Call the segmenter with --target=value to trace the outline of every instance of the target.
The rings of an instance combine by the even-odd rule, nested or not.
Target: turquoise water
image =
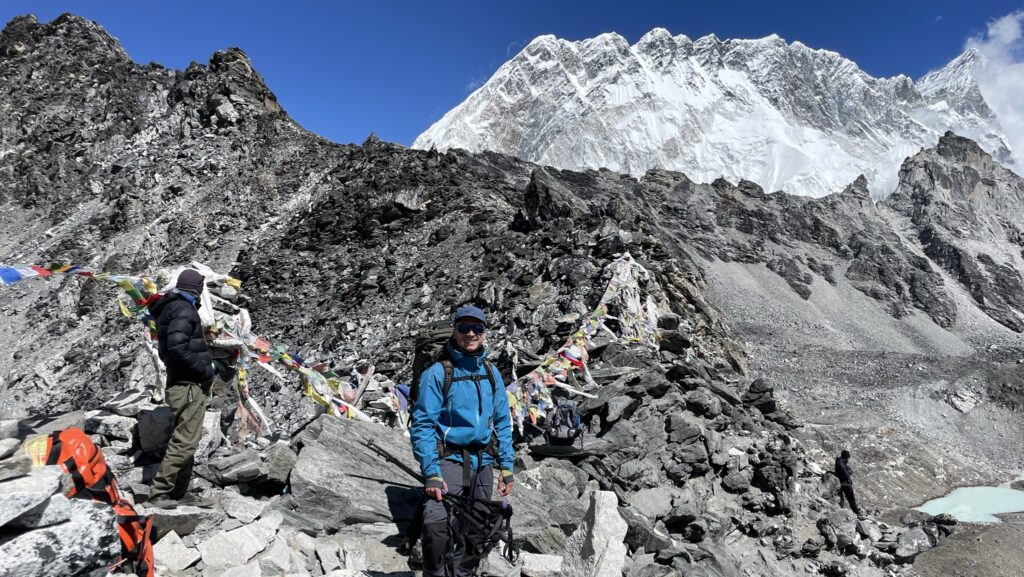
[[[993,515],[1000,513],[1007,513],[1024,511],[1024,492],[1006,487],[968,487],[955,490],[946,496],[928,501],[916,509],[934,515],[942,513],[948,513],[954,516],[959,522],[996,523],[1001,521]]]

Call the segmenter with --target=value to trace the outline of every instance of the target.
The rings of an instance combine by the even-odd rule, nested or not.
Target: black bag
[[[547,428],[545,432],[545,437],[548,443],[554,445],[572,445],[581,432],[581,422],[575,402],[565,399],[560,399],[555,407],[548,416]]]
[[[519,550],[514,541],[511,525],[513,511],[510,503],[499,501],[488,501],[449,493],[444,496],[444,504],[448,511],[450,544],[461,546],[464,557],[483,559],[502,541],[506,542],[501,554],[513,565],[519,557]],[[457,531],[453,531],[453,521],[458,527]]]

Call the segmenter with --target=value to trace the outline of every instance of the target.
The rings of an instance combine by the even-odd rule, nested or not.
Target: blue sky
[[[572,41],[615,30],[633,43],[654,26],[696,38],[712,32],[723,38],[751,38],[776,33],[789,41],[799,40],[812,47],[834,50],[857,62],[867,72],[878,77],[904,73],[916,78],[955,57],[969,38],[983,33],[988,22],[1023,7],[1021,0],[949,1],[858,0],[853,2],[760,0],[740,1],[586,1],[418,1],[339,2],[294,0],[278,2],[220,0],[163,2],[141,1],[37,1],[5,0],[0,6],[2,21],[30,11],[46,22],[66,11],[97,21],[119,40],[132,58],[141,63],[155,61],[181,70],[194,60],[205,64],[214,51],[235,45],[245,50],[289,114],[306,128],[339,142],[361,142],[372,130],[382,139],[407,145],[531,39],[547,32]]]

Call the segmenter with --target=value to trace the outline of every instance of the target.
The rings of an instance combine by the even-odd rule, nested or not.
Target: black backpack
[[[547,428],[545,432],[545,436],[548,443],[554,445],[572,445],[581,432],[581,422],[575,402],[565,399],[559,399],[555,408],[549,414],[547,418]]]

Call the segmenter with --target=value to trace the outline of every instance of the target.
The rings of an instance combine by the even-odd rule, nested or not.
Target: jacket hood
[[[159,317],[163,309],[172,302],[179,300],[189,302],[190,305],[194,306],[194,302],[190,300],[177,289],[172,289],[148,306],[151,315],[155,317]]]

